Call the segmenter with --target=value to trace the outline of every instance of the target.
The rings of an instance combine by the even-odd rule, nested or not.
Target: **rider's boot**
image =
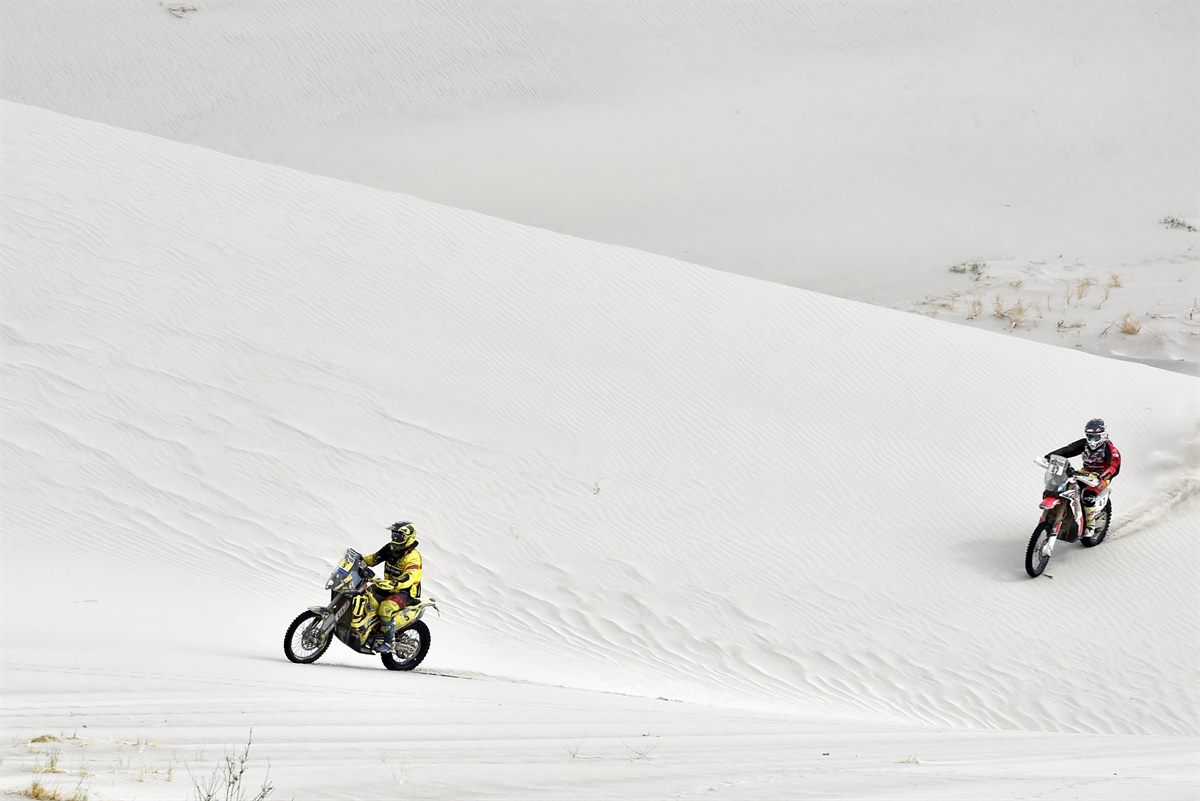
[[[381,621],[380,630],[383,640],[378,649],[379,653],[384,654],[388,654],[393,653],[395,642],[396,625],[394,621]]]

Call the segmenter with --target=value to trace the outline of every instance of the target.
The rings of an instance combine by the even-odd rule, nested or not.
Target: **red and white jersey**
[[[1111,441],[1104,442],[1102,446],[1092,451],[1088,451],[1086,439],[1079,439],[1073,443],[1051,452],[1045,456],[1057,455],[1069,458],[1076,456],[1083,456],[1083,471],[1097,474],[1104,479],[1111,479],[1119,473],[1121,462],[1121,456],[1119,451]]]

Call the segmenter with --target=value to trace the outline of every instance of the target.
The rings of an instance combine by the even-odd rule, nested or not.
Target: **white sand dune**
[[[528,227],[4,102],[2,199],[3,315],[3,788],[27,787],[47,747],[24,745],[41,732],[81,738],[60,743],[69,769],[86,759],[92,797],[186,797],[185,764],[203,773],[251,728],[284,797],[377,798],[402,781],[421,798],[814,797],[1192,797],[1197,790],[1200,383],[1188,376],[1038,345]],[[336,647],[317,667],[284,663],[278,640],[291,617],[322,598],[321,583],[342,547],[374,547],[397,516],[417,522],[427,563],[427,590],[445,606],[421,674],[396,675]],[[1042,485],[1032,458],[1073,438],[1090,414],[1104,414],[1125,457],[1111,539],[1095,550],[1062,547],[1047,578],[1028,581],[1020,563]]]
[[[1025,292],[989,286],[974,325],[987,326],[994,301],[1044,303],[1014,335],[1197,372],[1200,354],[1194,323],[1179,322],[1200,298],[1200,235],[1164,229],[1159,219],[1200,217],[1200,19],[1195,3],[593,3],[153,3],[6,1],[0,31],[0,97],[242,156],[405,193],[595,240],[625,245],[717,268],[907,310],[924,299],[984,289],[946,282],[949,266],[976,261],[1030,266]],[[1102,314],[1060,317],[1045,307],[1086,278],[1101,287],[1114,272],[1127,281]],[[1127,314],[1147,327],[1137,336],[1114,336],[1108,325]],[[964,322],[966,299],[941,316]]]

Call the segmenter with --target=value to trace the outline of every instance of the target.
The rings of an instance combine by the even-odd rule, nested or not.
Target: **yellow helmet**
[[[414,526],[410,522],[404,521],[393,523],[389,528],[391,533],[392,543],[403,548],[412,548],[416,543],[416,531]]]

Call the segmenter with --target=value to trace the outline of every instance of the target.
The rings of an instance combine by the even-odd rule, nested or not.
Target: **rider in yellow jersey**
[[[374,553],[363,557],[367,566],[375,566],[381,562],[385,564],[383,577],[372,580],[370,590],[357,598],[353,614],[352,627],[358,630],[364,639],[369,628],[373,613],[379,617],[383,643],[379,649],[380,653],[392,653],[396,632],[412,621],[417,615],[416,609],[410,609],[419,600],[422,575],[422,558],[418,549],[415,528],[410,522],[402,521],[391,525],[391,541]]]

